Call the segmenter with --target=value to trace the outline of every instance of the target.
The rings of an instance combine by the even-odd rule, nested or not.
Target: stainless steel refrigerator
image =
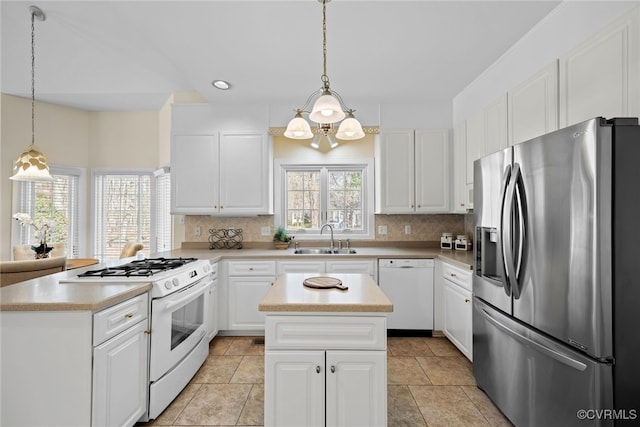
[[[595,118],[511,147],[474,162],[474,207],[475,227],[473,291],[473,369],[478,385],[516,426],[640,425],[640,129],[637,118],[605,119]]]

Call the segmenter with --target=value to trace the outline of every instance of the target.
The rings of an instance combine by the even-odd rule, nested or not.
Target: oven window
[[[190,336],[195,331],[204,324],[205,313],[204,312],[204,295],[202,295],[186,305],[179,308],[172,312],[171,349],[172,350],[178,346]]]

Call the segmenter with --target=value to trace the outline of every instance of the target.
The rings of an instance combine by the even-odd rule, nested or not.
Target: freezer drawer
[[[473,318],[474,331],[473,342],[473,371],[478,385],[516,426],[613,426],[613,420],[583,420],[578,417],[579,410],[613,409],[612,365],[599,363],[517,322],[474,297]]]

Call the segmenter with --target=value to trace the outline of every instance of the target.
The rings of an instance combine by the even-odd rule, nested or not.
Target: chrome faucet
[[[329,227],[331,235],[330,245],[330,249],[333,253],[334,247],[334,231],[333,227],[329,223],[325,223],[321,228],[320,232],[321,236],[325,227]]]

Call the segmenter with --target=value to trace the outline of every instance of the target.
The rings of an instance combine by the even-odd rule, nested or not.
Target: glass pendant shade
[[[364,132],[360,123],[360,122],[351,115],[341,123],[336,134],[336,138],[344,140],[354,140],[359,139],[365,136]]]
[[[332,94],[326,92],[317,99],[309,116],[309,119],[317,123],[335,123],[345,118],[345,115],[339,102]]]
[[[309,124],[302,116],[296,115],[289,123],[283,135],[292,139],[308,139],[314,136],[312,132]]]
[[[14,167],[14,175],[10,177],[11,180],[20,181],[52,181],[53,177],[50,175],[45,156],[32,145],[19,155]]]

